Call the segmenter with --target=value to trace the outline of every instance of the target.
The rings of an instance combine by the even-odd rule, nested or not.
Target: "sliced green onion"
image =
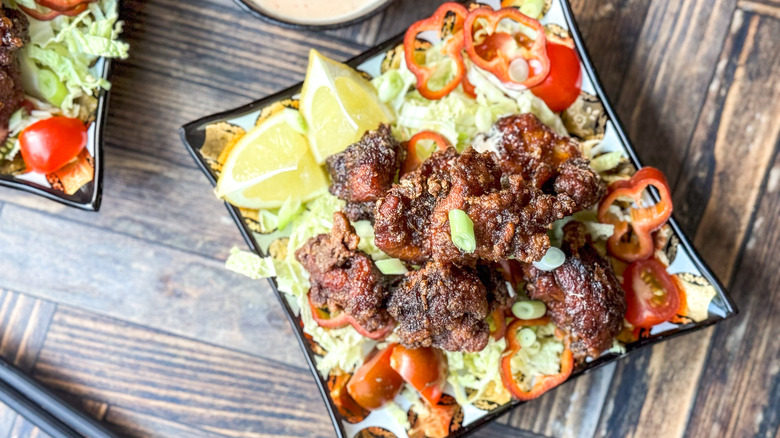
[[[402,275],[408,272],[408,270],[401,260],[395,258],[389,259],[379,260],[375,262],[376,265],[383,275]]]
[[[538,341],[536,341],[526,348],[526,352],[530,355],[533,356],[539,353],[541,349],[541,343]]]
[[[540,19],[545,5],[545,0],[525,0],[520,8],[520,12],[532,18],[536,19]]]
[[[613,151],[598,156],[592,159],[590,163],[591,168],[597,172],[602,172],[616,168],[620,163],[623,157],[622,152],[617,151]]]
[[[374,84],[377,89],[377,95],[382,103],[386,103],[396,98],[403,90],[404,84],[404,80],[401,74],[398,70],[390,70],[375,80]]]
[[[517,337],[522,348],[528,348],[532,346],[536,342],[537,338],[536,333],[533,329],[529,328],[523,328],[517,333]]]
[[[38,84],[41,95],[44,99],[53,105],[58,107],[62,105],[63,102],[69,93],[64,83],[60,81],[56,74],[52,71],[46,68],[38,70]]]
[[[308,127],[306,123],[299,111],[291,108],[285,108],[283,111],[284,116],[288,125],[301,134],[306,135]]]
[[[511,307],[512,312],[518,319],[529,320],[540,318],[544,316],[546,312],[546,306],[542,301],[530,300],[528,301],[519,301],[513,304],[512,309]]]
[[[277,227],[278,229],[282,230],[296,217],[303,211],[302,204],[300,199],[294,199],[288,197],[279,210],[277,217],[278,218]]]
[[[475,251],[476,247],[476,242],[472,220],[469,217],[463,210],[454,209],[449,211],[448,215],[450,226],[451,237],[453,244],[465,253],[471,253]]]
[[[565,261],[565,254],[559,249],[555,247],[550,247],[547,251],[544,257],[538,262],[535,261],[531,264],[538,269],[546,271],[551,271],[557,268],[562,265]]]

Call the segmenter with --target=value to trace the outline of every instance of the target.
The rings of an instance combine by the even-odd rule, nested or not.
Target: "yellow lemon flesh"
[[[244,135],[230,151],[217,184],[216,195],[236,206],[251,209],[268,209],[280,207],[288,198],[307,201],[327,190],[328,180],[322,169],[316,162],[309,149],[307,138],[287,122],[291,119],[287,113],[295,110],[285,109],[265,120]]]
[[[352,68],[324,57],[315,50],[311,50],[309,60],[309,64],[301,95],[300,111],[308,126],[308,137],[312,153],[317,163],[322,164],[328,156],[341,152],[351,144],[359,140],[366,131],[376,129],[381,123],[390,123],[394,118],[392,111],[378,100],[376,91],[368,80]]]

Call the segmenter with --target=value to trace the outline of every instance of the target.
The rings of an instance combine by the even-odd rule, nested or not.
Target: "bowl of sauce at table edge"
[[[237,0],[256,15],[265,20],[287,27],[296,27],[319,28],[324,29],[342,27],[364,19],[389,5],[393,0]]]

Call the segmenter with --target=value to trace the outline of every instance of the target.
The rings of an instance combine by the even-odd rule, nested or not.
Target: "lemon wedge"
[[[374,88],[369,81],[353,68],[325,57],[315,50],[310,50],[309,63],[301,94],[300,111],[308,126],[308,139],[314,157],[317,163],[322,164],[328,156],[341,152],[349,145],[358,141],[366,131],[376,129],[381,123],[388,123],[394,120],[393,112],[380,101]]]
[[[327,176],[311,154],[306,136],[301,133],[300,127],[290,121],[301,118],[296,110],[286,108],[263,121],[239,139],[228,155],[216,187],[216,195],[236,206],[251,209],[267,209],[280,207],[288,198],[305,202],[327,190],[328,184]]]

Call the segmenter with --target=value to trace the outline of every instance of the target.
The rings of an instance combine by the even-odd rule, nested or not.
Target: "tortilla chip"
[[[56,190],[63,191],[68,195],[72,195],[77,192],[80,188],[94,179],[94,160],[85,147],[74,160],[54,172],[47,174],[46,178],[50,185]]]
[[[242,136],[246,133],[244,129],[238,126],[224,122],[211,124],[206,126],[205,131],[205,139],[200,151],[201,156],[206,160],[212,169],[217,172],[220,172],[229,151]]]
[[[691,273],[680,273],[673,276],[680,281],[677,283],[684,288],[687,304],[687,310],[684,316],[696,322],[704,321],[708,318],[709,314],[708,310],[710,303],[717,293],[715,289],[708,280],[701,276],[698,276]]]

